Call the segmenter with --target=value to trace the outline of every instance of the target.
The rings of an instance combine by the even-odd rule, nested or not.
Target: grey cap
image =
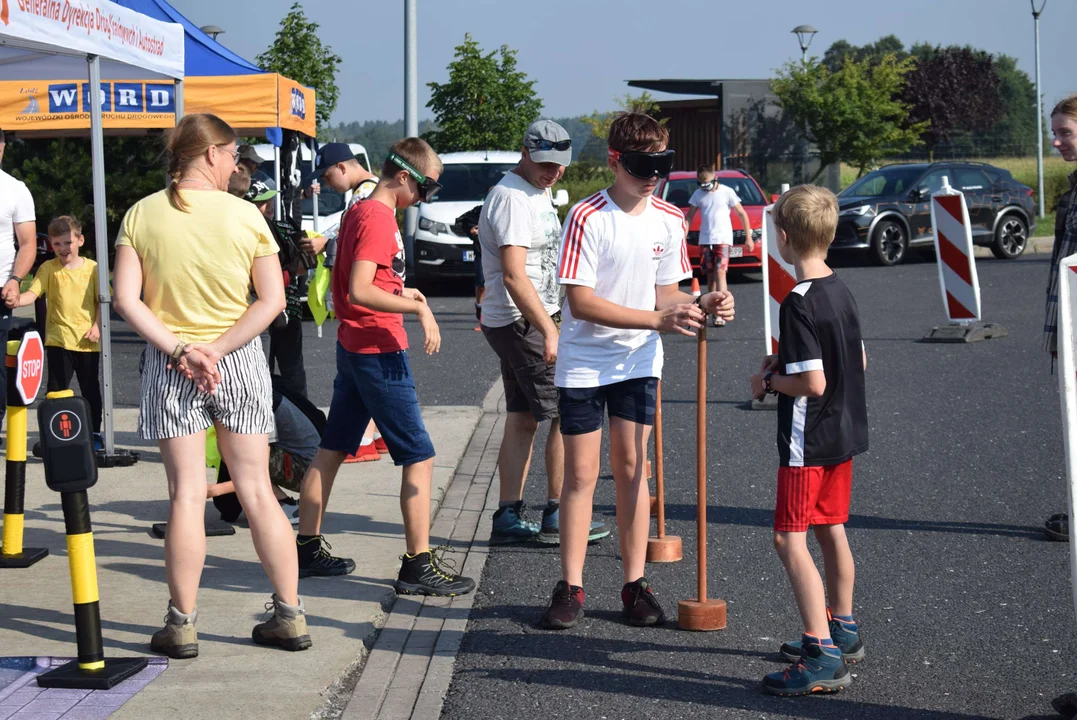
[[[541,163],[552,162],[566,167],[571,163],[572,153],[571,146],[563,150],[553,149],[538,149],[545,143],[571,142],[570,137],[566,130],[559,124],[550,120],[539,120],[532,124],[525,133],[523,144],[529,150],[530,158],[535,162]]]

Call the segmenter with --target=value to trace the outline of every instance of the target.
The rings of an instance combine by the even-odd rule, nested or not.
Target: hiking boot
[[[543,512],[541,528],[537,539],[539,543],[554,545],[560,544],[559,529],[559,505],[547,505]],[[588,542],[596,541],[608,537],[612,531],[606,523],[599,521],[592,521],[588,537]]]
[[[1050,539],[1055,541],[1068,542],[1070,537],[1069,530],[1068,513],[1056,513],[1048,518],[1045,524],[1045,532]]]
[[[556,584],[552,597],[551,604],[542,617],[540,623],[542,628],[555,630],[568,629],[576,626],[584,616],[583,605],[585,597],[583,589],[578,586],[570,586],[567,582],[562,580]]]
[[[624,585],[621,592],[623,607],[622,615],[631,626],[653,626],[662,624],[666,621],[664,613],[653,593],[648,581],[643,577],[636,581]]]
[[[537,524],[525,521],[521,516],[524,505],[521,500],[512,505],[499,508],[493,516],[493,527],[490,539],[490,545],[498,545],[530,541],[536,538],[539,532],[539,528]]]
[[[406,554],[402,557],[402,563],[395,586],[397,594],[422,595],[441,597],[451,597],[471,593],[475,588],[475,583],[472,579],[455,574],[454,563],[442,556],[449,548],[438,548],[439,555],[429,550],[410,556]],[[443,570],[443,566],[452,572]]]
[[[842,659],[848,663],[855,663],[863,659],[865,655],[865,649],[856,623],[849,623],[833,618],[828,607],[827,613],[830,636],[834,644],[842,651]],[[780,653],[788,662],[796,662],[801,655],[802,647],[802,641],[792,641],[781,644]]]
[[[805,695],[817,692],[832,693],[847,687],[852,683],[852,678],[837,646],[823,646],[805,636],[802,642],[803,652],[794,664],[785,670],[768,674],[763,678],[763,690],[768,693],[781,696],[794,696]]]
[[[265,605],[265,611],[274,613],[271,618],[253,627],[252,638],[256,644],[266,646],[278,646],[289,651],[300,651],[310,648],[312,644],[307,628],[304,605],[301,599],[298,606],[287,605],[274,593],[270,602]]]
[[[196,628],[197,616],[196,611],[188,615],[179,612],[169,600],[168,610],[164,619],[165,627],[154,634],[151,639],[150,647],[152,652],[166,655],[174,659],[188,659],[198,657],[198,645]]]
[[[311,576],[335,576],[346,575],[354,572],[356,565],[352,559],[335,557],[330,554],[331,546],[322,534],[305,541],[300,541],[297,537],[297,549],[300,578]]]

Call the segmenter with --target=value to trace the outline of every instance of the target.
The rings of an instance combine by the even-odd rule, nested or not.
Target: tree
[[[283,75],[303,85],[314,88],[316,92],[316,119],[319,127],[328,122],[337,105],[339,92],[335,80],[336,72],[341,60],[328,46],[323,45],[317,31],[320,25],[307,19],[299,2],[295,2],[283,20],[272,44],[267,50],[256,57],[256,62],[265,70]]]
[[[772,86],[783,108],[798,126],[806,127],[810,138],[816,145],[820,155],[820,169],[812,179],[816,179],[827,165],[841,161],[849,162],[858,168],[860,174],[884,157],[904,152],[917,144],[926,123],[907,123],[908,108],[899,98],[905,75],[913,69],[912,59],[899,60],[889,54],[875,65],[868,59],[857,61],[847,58],[835,73],[815,60],[806,63],[790,62],[780,71]]]
[[[1002,103],[998,88],[1000,80],[995,70],[993,57],[985,52],[956,46],[944,48],[924,48],[917,46],[916,50],[919,58],[914,69],[907,74],[901,98],[909,107],[908,123],[913,124],[924,122],[928,124],[922,135],[930,160],[934,161],[934,152],[939,143],[949,139],[957,131],[984,132],[993,128],[1002,113]]]
[[[657,101],[647,91],[643,91],[638,97],[627,94],[623,98],[614,98],[620,110],[614,112],[600,113],[596,110],[589,116],[585,116],[581,119],[590,129],[592,137],[603,139],[607,139],[610,126],[615,118],[622,113],[641,113],[654,116],[661,110]],[[668,121],[668,117],[659,120],[663,125]]]
[[[869,60],[872,64],[880,63],[885,56],[892,55],[899,61],[905,59],[909,54],[905,49],[901,40],[896,36],[892,34],[881,38],[874,43],[861,46],[855,46],[842,39],[833,43],[824,54],[822,62],[832,72],[838,72],[847,58],[857,61]]]
[[[535,80],[528,80],[526,74],[517,69],[516,51],[503,44],[498,50],[485,54],[470,34],[465,34],[464,43],[455,48],[454,59],[448,66],[449,80],[445,83],[430,82],[431,98],[427,105],[434,113],[438,129],[423,135],[438,152],[476,150],[505,150],[518,149],[528,126],[538,119],[543,104],[534,91]]]

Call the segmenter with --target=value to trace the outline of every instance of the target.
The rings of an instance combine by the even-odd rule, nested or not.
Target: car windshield
[[[460,163],[462,164],[446,164],[438,182],[443,186],[433,202],[446,202],[483,201],[490,188],[498,184],[505,175],[515,167],[515,163]]]
[[[924,171],[922,167],[893,167],[872,171],[851,185],[840,193],[839,196],[852,197],[877,197],[904,194],[911,190]]]
[[[345,196],[328,187],[327,185],[321,184],[321,188],[318,198],[318,213],[320,217],[331,215],[345,210]],[[303,216],[313,217],[313,197],[303,198],[302,209]]]
[[[751,179],[742,177],[722,177],[718,179],[721,184],[732,188],[739,197],[742,205],[766,205],[765,200],[755,184]],[[691,195],[699,188],[698,181],[694,178],[669,180],[664,186],[664,199],[681,208],[688,207]]]

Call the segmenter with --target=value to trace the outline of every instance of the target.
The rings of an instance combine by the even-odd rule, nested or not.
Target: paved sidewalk
[[[387,458],[378,462],[344,465],[337,481],[323,528],[336,554],[356,559],[357,571],[347,577],[303,579],[300,584],[314,646],[310,651],[295,653],[257,647],[250,640],[251,627],[261,619],[271,591],[245,527],[238,527],[236,536],[210,537],[198,604],[200,655],[196,660],[176,661],[112,715],[117,718],[284,718],[337,717],[350,694],[362,660],[395,597],[392,587],[404,546],[398,496],[400,472]],[[138,440],[134,433],[138,410],[121,409],[116,412],[117,445],[139,449],[143,460],[131,468],[102,470],[97,486],[89,491],[97,560],[106,657],[148,655],[149,636],[160,627],[169,595],[164,582],[162,541],[149,535],[150,524],[167,519],[166,483],[156,446]],[[50,556],[27,570],[0,570],[0,656],[72,657],[76,647],[60,498],[45,487],[41,463],[32,459],[27,468],[25,547],[48,547]],[[432,493],[434,511],[438,509],[482,413],[479,407],[424,407],[423,416],[438,451]],[[219,521],[215,509],[207,502],[207,520]]]
[[[476,594],[481,591],[481,583],[472,594],[455,598],[398,598],[378,636],[343,716],[344,720],[437,720],[450,685],[455,661]],[[462,573],[480,581],[489,550],[487,539],[491,530],[491,510],[497,504],[498,486],[494,481],[504,424],[504,392],[499,380],[491,389],[483,403],[483,413],[433,525],[432,544],[445,542],[465,554]]]

